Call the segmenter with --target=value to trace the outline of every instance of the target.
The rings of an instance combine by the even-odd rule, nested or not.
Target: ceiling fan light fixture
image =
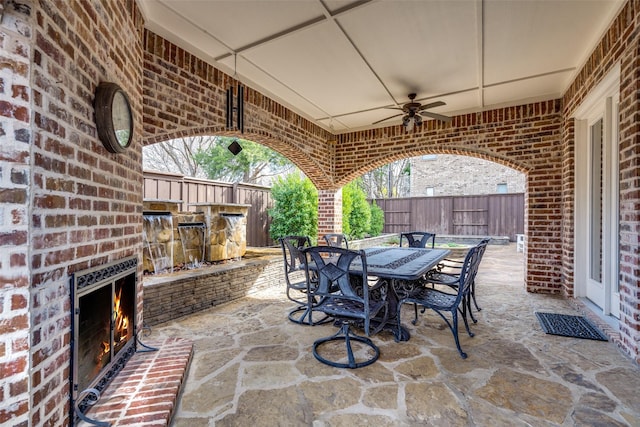
[[[409,132],[410,132],[413,130],[415,122],[414,117],[411,117],[407,115],[403,117],[403,127],[404,125],[406,131]]]

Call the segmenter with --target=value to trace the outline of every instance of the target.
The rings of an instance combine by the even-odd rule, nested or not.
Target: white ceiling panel
[[[512,104],[511,100],[515,98],[519,99],[523,102],[531,102],[532,100],[553,99],[561,97],[564,86],[557,82],[570,79],[570,72],[565,72],[563,80],[561,75],[549,75],[497,85],[492,87],[485,88],[484,93],[484,100],[487,106],[505,105]]]
[[[328,116],[325,112],[296,93],[289,87],[267,74],[262,70],[257,68],[251,63],[247,62],[244,58],[238,56],[237,63],[237,69],[242,71],[242,76],[239,80],[244,84],[254,87],[261,87],[264,94],[276,98],[282,99],[283,105],[299,113],[310,120],[315,120],[318,118]],[[220,62],[233,71],[234,63],[233,57],[228,57]]]
[[[444,114],[457,114],[560,96],[619,10],[625,0],[138,0],[148,28],[236,77],[246,85],[261,91],[328,130],[344,132],[381,126],[395,122],[373,123],[391,115],[386,107],[403,105],[413,91],[421,104],[441,100],[447,104],[432,111]]]
[[[335,25],[327,22],[259,46],[242,54],[252,64],[262,64],[261,69],[272,76],[277,76],[278,80],[330,115],[342,114],[351,111],[369,108],[362,99],[362,94],[383,90],[381,85],[364,62],[353,58],[354,52],[353,46],[347,42]],[[273,62],[274,56],[281,59]],[[350,96],[356,94],[360,95],[356,97]],[[336,79],[337,74],[341,77]]]
[[[485,2],[484,45],[485,78],[484,84],[489,85],[504,81],[545,74],[555,71],[568,69],[573,70],[580,65],[586,55],[590,52],[605,26],[604,16],[615,5],[615,1],[554,1],[529,0],[525,1],[503,1]]]
[[[462,87],[473,87],[478,85],[478,74],[476,3],[472,1],[425,1],[421,2],[379,2],[339,17],[338,21],[349,38],[357,45],[360,52],[385,84],[397,102],[404,103],[408,93],[414,92],[423,97],[457,91]],[[372,32],[372,23],[379,22],[382,15],[387,19]]]

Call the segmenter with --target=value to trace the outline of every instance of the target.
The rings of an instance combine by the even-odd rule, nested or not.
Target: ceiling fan
[[[390,109],[401,110],[402,113],[391,116],[373,123],[374,125],[393,118],[404,115],[402,119],[407,132],[413,130],[414,126],[420,126],[423,120],[422,116],[428,117],[446,122],[450,122],[453,118],[424,110],[436,107],[446,105],[443,101],[438,101],[423,105],[418,102],[413,102],[417,94],[413,93],[408,95],[410,101],[402,106],[402,108],[394,107]]]

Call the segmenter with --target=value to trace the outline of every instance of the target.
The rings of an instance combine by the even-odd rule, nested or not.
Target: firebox
[[[108,264],[75,273],[71,278],[71,297],[73,318],[71,328],[72,335],[71,352],[71,392],[72,410],[71,419],[84,418],[84,414],[94,402],[98,400],[101,393],[136,351],[136,295],[137,255]]]

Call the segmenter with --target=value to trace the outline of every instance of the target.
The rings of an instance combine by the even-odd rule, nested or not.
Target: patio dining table
[[[398,330],[398,323],[396,318],[398,301],[412,291],[416,286],[420,286],[419,280],[428,271],[433,268],[443,259],[449,255],[450,251],[446,249],[416,248],[402,247],[372,247],[364,249],[367,261],[367,272],[369,276],[374,276],[388,281],[391,291],[387,295],[390,313],[384,329],[393,333],[397,341],[405,341],[409,339],[410,335],[407,329],[402,327]],[[354,270],[358,270],[358,264],[354,262],[352,266]]]

